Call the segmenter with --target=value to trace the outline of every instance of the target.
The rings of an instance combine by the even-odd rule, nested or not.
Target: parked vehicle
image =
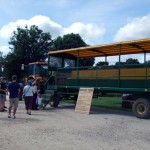
[[[133,105],[132,109],[135,116],[139,118],[150,118],[150,64],[147,63],[146,58],[146,54],[150,52],[150,39],[141,39],[143,40],[128,41],[116,43],[101,45],[84,47],[69,49],[67,50],[51,51],[48,53],[49,57],[48,62],[48,68],[49,76],[48,80],[44,84],[45,89],[49,90],[51,95],[49,99],[51,100],[52,106],[57,107],[61,98],[73,95],[76,100],[80,87],[93,87],[95,92],[102,92],[127,93],[132,94],[133,100]],[[104,57],[106,61],[108,56],[118,56],[118,60],[115,61],[120,63],[116,65],[112,65],[99,67],[80,67],[79,60],[81,58]],[[121,65],[120,61],[122,55],[140,54],[143,53],[144,57],[144,64],[135,64]],[[67,68],[65,66],[67,61]]]
[[[27,72],[28,76],[28,79],[34,79],[37,80],[35,79],[42,81],[46,81],[47,79],[48,64],[47,66],[48,63],[46,62],[31,62],[33,63],[29,63],[28,66],[28,74]]]
[[[26,67],[26,70],[25,70],[27,78],[25,78],[24,84],[26,85],[28,80],[32,80],[33,82],[36,81],[36,84],[37,82],[39,88],[40,88],[42,94],[43,92],[43,84],[46,80],[47,82],[48,76],[48,63],[46,62],[31,62],[33,63],[29,63]],[[24,69],[24,64],[22,64],[21,69],[24,70],[25,68]]]

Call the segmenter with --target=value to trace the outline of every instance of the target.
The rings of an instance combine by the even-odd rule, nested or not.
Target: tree
[[[120,65],[122,65],[126,64],[126,62],[120,62]],[[115,65],[118,66],[119,64],[119,62],[116,62]]]
[[[139,59],[137,59],[130,58],[125,61],[127,62],[120,62],[120,65],[133,64],[140,64],[138,60]],[[119,65],[119,62],[116,62],[115,65]]]
[[[71,33],[72,34],[67,34],[62,37],[60,36],[55,39],[52,48],[53,46],[52,50],[61,50],[73,48],[84,47],[88,45],[83,41],[83,40],[79,34],[75,34]],[[83,58],[85,59],[80,59],[80,66],[93,66],[95,59],[93,58]]]
[[[75,34],[71,33],[72,34],[67,34],[63,36],[64,37],[59,36],[55,39],[53,45],[54,43],[53,47],[53,50],[62,50],[66,49],[75,48],[87,46],[87,45],[83,40],[79,34]]]
[[[150,64],[150,60],[149,60],[145,62],[148,64]]]
[[[107,65],[108,67],[109,63],[110,62],[101,61],[97,63],[96,66],[102,66]]]
[[[16,31],[14,31],[12,36],[10,39],[9,44],[11,45],[10,50],[11,48],[11,52],[6,56],[5,61],[6,62],[5,65],[5,74],[7,74],[7,76],[12,76],[10,75],[14,74],[18,73],[19,78],[20,77],[24,75],[21,72],[21,64],[25,64],[26,65],[31,62],[39,61],[43,61],[47,58],[47,54],[49,50],[50,51],[52,44],[51,36],[50,33],[45,33],[36,26],[34,25],[28,29],[27,25],[24,29],[19,27],[18,27]],[[13,68],[12,66],[13,64]],[[15,68],[14,66],[15,64]]]
[[[139,63],[138,59],[134,59],[130,58],[126,60],[126,64],[139,64]]]

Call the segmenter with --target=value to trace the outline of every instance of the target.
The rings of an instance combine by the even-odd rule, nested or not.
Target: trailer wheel
[[[147,99],[141,98],[139,99],[137,99],[134,103],[132,109],[132,110],[134,114],[137,118],[146,119],[150,118],[150,103]]]
[[[78,95],[74,95],[73,102],[76,106]]]
[[[60,96],[58,95],[55,95],[51,96],[50,100],[51,98],[49,105],[52,107],[58,107],[60,100]]]

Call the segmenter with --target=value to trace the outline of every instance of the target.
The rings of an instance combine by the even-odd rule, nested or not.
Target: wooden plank
[[[94,88],[80,88],[79,92],[76,106],[75,111],[76,112],[87,114],[89,114],[91,106],[92,99],[94,90]]]

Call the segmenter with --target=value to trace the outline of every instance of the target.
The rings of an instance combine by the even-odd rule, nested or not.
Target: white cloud
[[[118,41],[131,40],[141,39],[145,38],[149,38],[150,36],[150,13],[149,15],[141,17],[142,18],[135,18],[131,20],[129,20],[129,22],[118,30],[117,34],[115,36],[114,41]],[[144,61],[144,54],[133,54],[131,55],[125,55],[121,57],[121,61],[124,62],[128,59],[130,58],[137,59],[138,59],[140,63],[143,63]],[[109,59],[108,57],[108,61],[112,63],[113,65],[116,61],[115,60],[119,61],[117,57],[114,57],[113,60],[111,56]],[[147,60],[149,60],[150,58],[150,54],[147,54]]]
[[[31,18],[28,20],[17,20],[16,22],[12,22],[4,26],[0,29],[0,38],[7,39],[12,35],[13,31],[15,31],[18,26],[19,26],[22,28],[24,28],[26,24],[27,26],[36,25],[45,32],[50,32],[50,33],[52,36],[52,38],[56,38],[57,36],[61,35],[61,36],[68,33],[79,33],[84,40],[89,42],[94,40],[101,39],[105,32],[105,28],[97,25],[95,24],[85,24],[80,22],[76,23],[73,23],[72,25],[63,28],[60,24],[56,23],[53,21],[48,17],[39,15],[40,16],[35,16]]]
[[[132,40],[136,39],[149,38],[150,36],[150,13],[149,15],[139,18],[135,18],[129,22],[129,23],[124,26],[120,28],[115,36],[114,41]]]
[[[53,38],[61,34],[62,27],[60,27],[62,26],[58,24],[53,21],[48,17],[39,15],[40,16],[35,16],[28,20],[27,19],[27,24],[28,26],[35,25],[36,25],[45,32],[49,32],[51,33]]]
[[[3,56],[8,54],[8,53],[10,50],[8,46],[1,46],[0,49],[0,53],[1,51]]]
[[[80,22],[71,24],[71,25],[67,27],[63,27],[59,24],[53,21],[48,17],[39,15],[40,16],[35,16],[33,17],[28,20],[18,20],[15,22],[11,22],[0,29],[0,37],[2,40],[9,41],[9,39],[12,35],[13,31],[15,31],[16,30],[18,26],[22,28],[24,28],[26,25],[30,27],[32,25],[36,25],[45,32],[50,32],[50,33],[52,36],[52,38],[56,38],[57,36],[61,36],[65,34],[72,33],[79,33],[83,39],[88,44],[92,44],[96,41],[98,41],[98,43],[103,36],[105,32],[105,28],[101,26],[99,26],[95,24],[85,24]],[[7,47],[9,46],[1,46],[0,49],[3,53],[5,55],[11,50]]]
[[[73,32],[74,33],[79,33],[81,36],[82,37],[87,41],[89,42],[93,40],[94,38],[94,40],[98,40],[100,41],[100,40],[104,34],[105,32],[105,28],[100,26],[98,26],[95,24],[84,24],[80,22],[76,22],[78,23],[73,23],[70,27],[66,28],[63,29],[63,33],[65,34]]]
[[[24,28],[27,24],[27,26],[36,25],[41,29],[46,32],[48,32],[49,31],[54,37],[59,34],[62,29],[61,25],[58,24],[54,22],[49,18],[48,17],[39,15],[39,16],[32,17],[31,19],[27,20],[18,20],[15,22],[11,22],[7,25],[6,25],[0,29],[0,37],[2,38],[6,38],[6,39],[10,37],[13,32],[14,31],[16,30],[18,26],[22,28]]]

